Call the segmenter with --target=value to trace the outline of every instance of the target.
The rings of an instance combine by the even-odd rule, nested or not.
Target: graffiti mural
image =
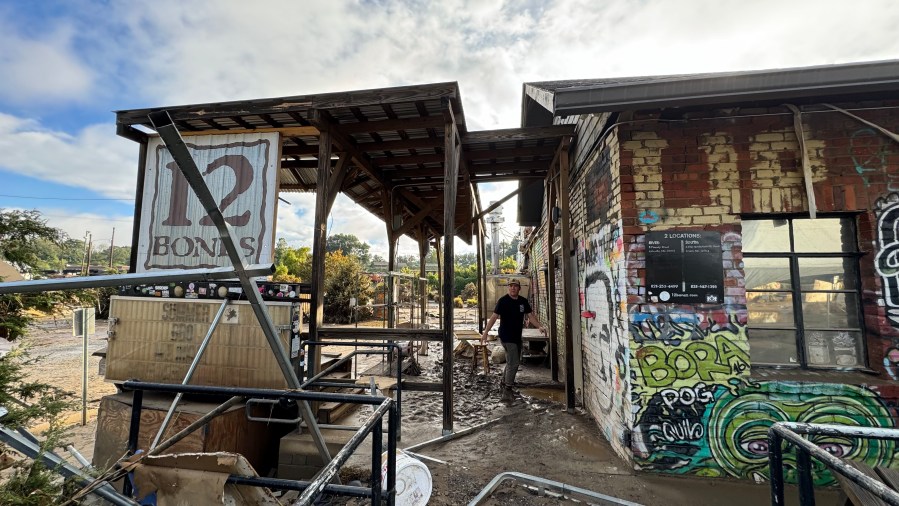
[[[875,211],[877,218],[877,228],[878,250],[874,260],[874,267],[882,282],[883,300],[887,310],[887,316],[892,326],[899,331],[899,194],[891,193],[887,197],[876,200]]]
[[[585,264],[583,311],[596,315],[585,320],[584,364],[585,380],[590,383],[587,407],[596,409],[594,414],[610,441],[623,441],[623,429],[628,425],[630,409],[626,402],[629,398],[626,390],[629,365],[627,338],[623,314],[625,286],[623,245],[620,227],[605,225],[589,241],[589,245],[584,252]]]
[[[865,387],[837,384],[782,382],[743,382],[732,380],[726,384],[710,386],[698,381],[693,387],[660,390],[650,398],[635,427],[634,447],[636,460],[641,468],[673,473],[746,478],[762,481],[768,480],[767,430],[776,421],[789,421],[857,426],[893,427],[891,413],[877,394]],[[872,466],[887,465],[893,462],[895,443],[891,441],[861,440],[828,436],[812,436],[810,440],[836,457],[863,461]],[[814,463],[813,476],[816,485],[825,486],[836,482],[830,472],[820,463]],[[796,482],[795,452],[784,452],[785,475],[788,482]]]

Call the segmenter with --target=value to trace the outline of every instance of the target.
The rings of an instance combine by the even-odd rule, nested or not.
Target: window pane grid
[[[748,336],[754,363],[784,367],[844,368],[863,367],[865,363],[858,262],[863,253],[858,251],[854,218],[844,217],[821,217],[815,221],[806,218],[744,219],[744,273],[746,277],[747,308],[749,312]]]

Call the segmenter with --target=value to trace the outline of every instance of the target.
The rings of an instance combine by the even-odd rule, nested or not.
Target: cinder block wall
[[[818,212],[857,212],[858,243],[862,252],[861,269],[869,366],[880,374],[880,382],[859,381],[860,375],[848,375],[844,384],[818,382],[813,375],[801,382],[769,379],[761,369],[753,374],[743,273],[741,214],[795,213],[808,211],[799,146],[790,112],[785,108],[706,110],[671,119],[654,112],[640,113],[613,128],[603,140],[579,138],[571,190],[573,234],[578,240],[580,301],[585,316],[571,315],[582,323],[585,388],[583,402],[615,449],[642,469],[668,473],[767,479],[765,430],[775,419],[895,427],[899,391],[893,383],[899,370],[899,275],[877,265],[895,253],[899,240],[894,232],[899,221],[899,144],[858,120],[824,107],[806,107],[820,112],[804,113],[802,119]],[[725,302],[719,305],[679,305],[652,303],[645,295],[645,232],[671,230],[719,230],[722,238]],[[881,465],[893,463],[894,443],[820,441],[827,451]],[[899,112],[894,101],[835,104],[891,131],[899,131]],[[833,477],[823,470],[815,478],[818,484],[833,483]],[[587,115],[579,120],[579,127],[596,119]],[[696,325],[676,325],[680,321],[700,322]]]

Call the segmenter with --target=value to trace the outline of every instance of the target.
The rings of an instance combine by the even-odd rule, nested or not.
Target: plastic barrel
[[[420,461],[397,449],[396,456],[396,506],[425,506],[428,502],[432,492],[432,479],[429,469]],[[382,485],[385,492],[387,487],[387,452],[383,452],[382,457]]]

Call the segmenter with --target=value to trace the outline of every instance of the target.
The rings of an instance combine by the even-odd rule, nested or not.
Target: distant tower
[[[486,220],[487,223],[491,224],[492,268],[493,275],[499,274],[499,225],[505,221],[502,215],[502,207],[500,206],[487,215]],[[494,201],[490,203],[491,206],[497,202]]]

